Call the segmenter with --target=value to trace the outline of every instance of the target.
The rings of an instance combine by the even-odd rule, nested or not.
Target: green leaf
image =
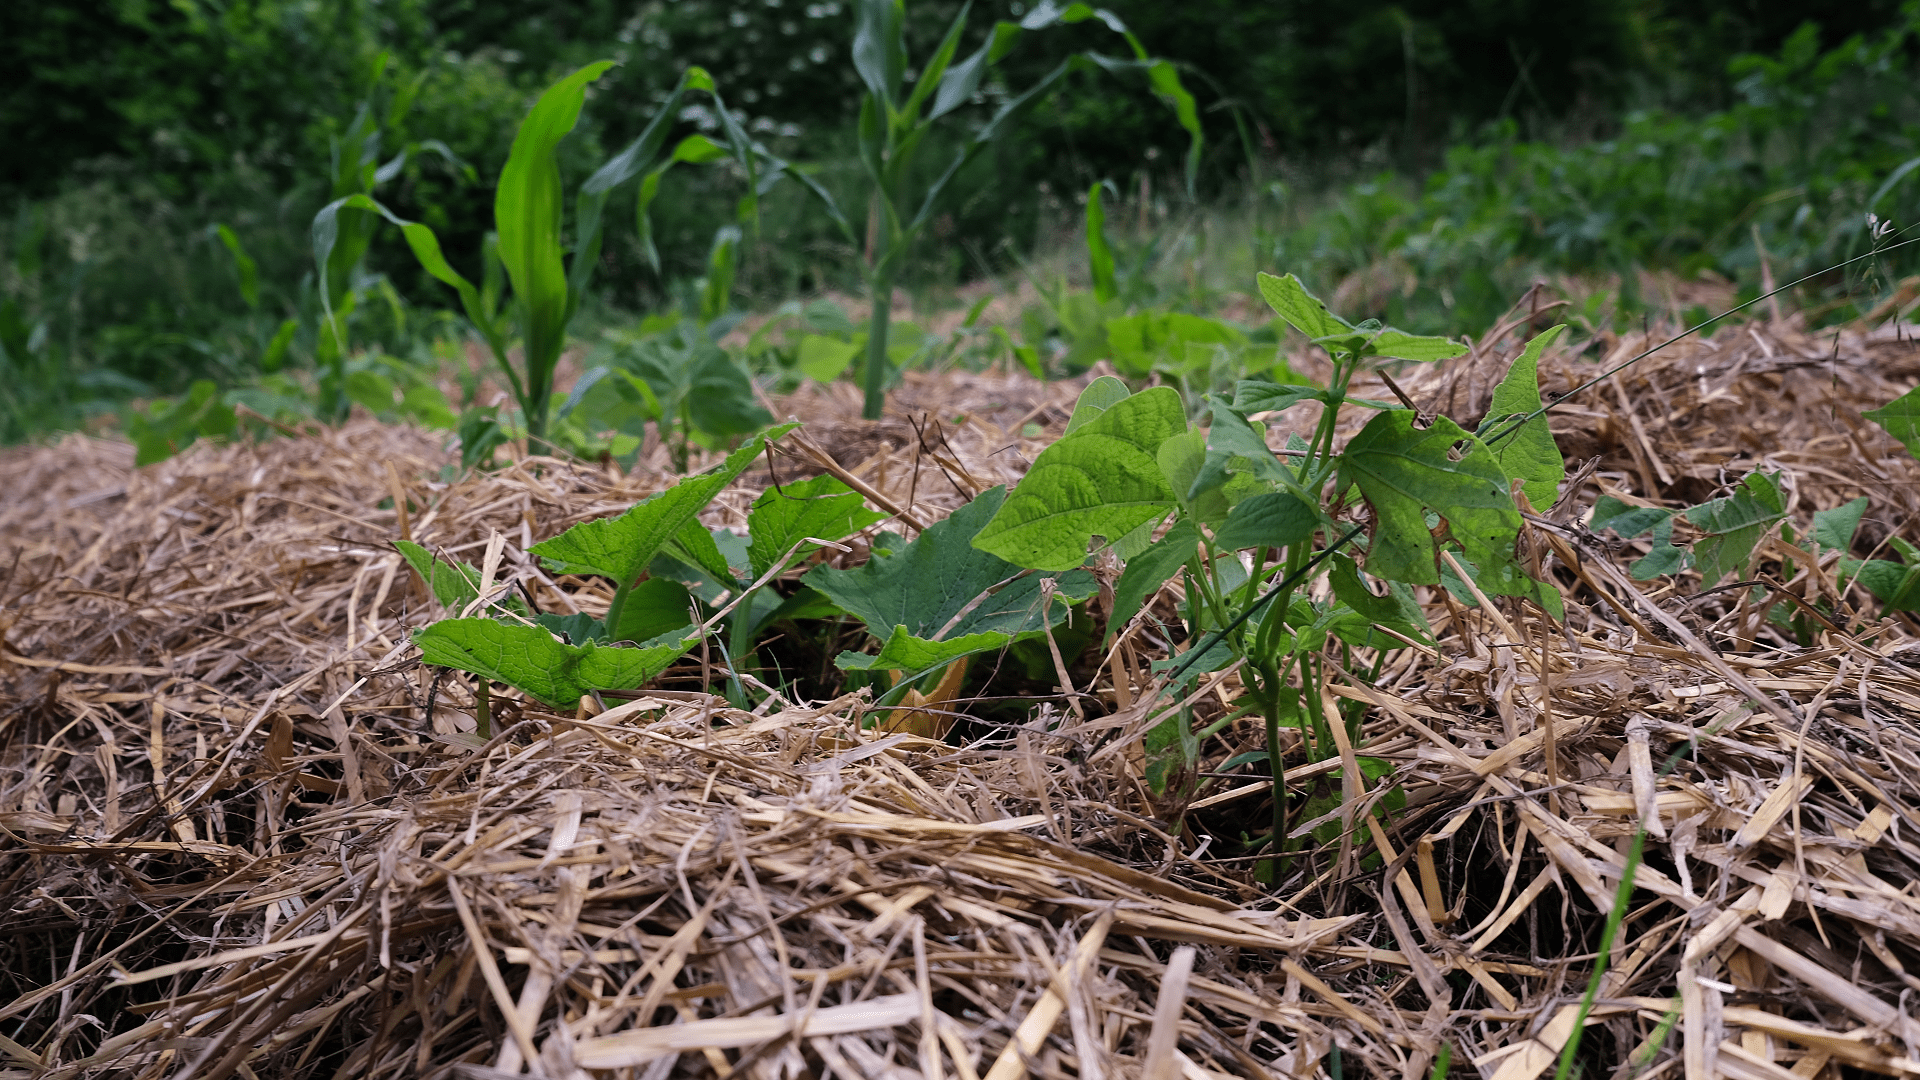
[[[456,613],[461,611],[478,596],[481,572],[467,563],[440,559],[418,544],[403,540],[394,543],[409,565],[421,578],[443,608]]]
[[[1391,328],[1386,328],[1373,335],[1368,344],[1370,353],[1379,356],[1422,362],[1431,362],[1459,357],[1469,352],[1467,346],[1442,337],[1414,335]]]
[[[752,580],[757,580],[778,562],[788,559],[789,550],[807,538],[835,541],[885,519],[886,515],[865,508],[864,497],[827,473],[806,480],[767,489],[750,507],[748,523]],[[798,559],[818,547],[808,543],[792,557]]]
[[[723,349],[700,350],[692,369],[687,404],[688,419],[696,431],[710,436],[727,437],[755,432],[772,423],[773,417],[755,398],[750,377],[737,361]]]
[[[1084,562],[1092,535],[1118,539],[1139,525],[1174,508],[1175,500],[1155,457],[1161,442],[1186,430],[1185,412],[1177,391],[1158,386],[1129,397],[1041,453],[992,521],[975,538],[975,546],[1016,564],[1049,571],[1068,570]]]
[[[1841,551],[1849,550],[1861,519],[1870,500],[1863,496],[1839,507],[1817,512],[1813,515],[1812,539],[1817,546],[1828,550]]]
[[[1236,411],[1249,416],[1256,413],[1282,411],[1303,400],[1324,400],[1327,392],[1318,386],[1285,384],[1244,380],[1236,384],[1232,406]]]
[[[1063,434],[1071,434],[1131,395],[1131,391],[1122,380],[1111,376],[1100,376],[1092,381],[1080,394]]]
[[[1012,499],[996,486],[926,530],[910,544],[892,554],[876,554],[866,563],[850,570],[818,565],[801,580],[859,619],[875,634],[902,626],[913,637],[933,641],[994,631],[1015,637],[1043,630],[1040,598],[1043,575],[1031,573],[972,544],[984,525]],[[1087,571],[1075,569],[1055,576],[1057,592],[1077,603],[1097,591],[1096,580]],[[1051,622],[1065,617],[1057,604]]]
[[[488,618],[444,620],[414,632],[413,639],[421,649],[423,662],[470,672],[492,681],[510,684],[555,709],[572,709],[589,690],[625,690],[637,688],[657,677],[699,640],[698,635],[640,648],[564,644],[544,627],[502,624]]]
[[[915,673],[927,672],[969,655],[999,650],[1012,643],[1014,637],[1003,632],[981,632],[938,641],[931,641],[911,635],[903,625],[895,628],[878,653],[871,655],[853,652],[841,652],[835,664],[843,670],[897,670]]]
[[[1632,506],[1610,496],[1603,495],[1596,500],[1589,522],[1589,528],[1596,533],[1611,528],[1623,539],[1631,539],[1644,534],[1672,517],[1673,512],[1664,508]]]
[[[1093,289],[1096,300],[1103,304],[1118,296],[1113,254],[1104,232],[1105,217],[1102,202],[1102,190],[1106,182],[1095,182],[1089,190],[1085,214],[1086,244],[1088,249]]]
[[[1335,597],[1353,613],[1352,617],[1336,622],[1333,629],[1344,641],[1356,646],[1392,649],[1403,647],[1405,643],[1389,636],[1372,632],[1373,626],[1383,626],[1417,642],[1431,643],[1430,632],[1420,606],[1408,586],[1388,581],[1386,596],[1376,595],[1362,579],[1354,560],[1344,555],[1334,555],[1329,578]]]
[[[1225,488],[1232,473],[1246,474],[1263,483],[1285,486],[1295,484],[1295,478],[1266,444],[1263,429],[1257,428],[1219,395],[1209,395],[1213,423],[1207,433],[1207,450],[1203,464],[1185,493],[1188,501],[1197,501],[1204,493]]]
[[[1371,576],[1414,584],[1436,584],[1439,580],[1435,546],[1424,513],[1429,509],[1443,518],[1468,557],[1482,566],[1511,564],[1521,518],[1507,492],[1505,472],[1484,445],[1449,419],[1440,418],[1426,431],[1414,429],[1415,413],[1398,410],[1379,414],[1349,442],[1340,462],[1340,488],[1356,483],[1376,514],[1365,568]],[[1456,461],[1454,447],[1463,447]]]
[[[1876,423],[1906,447],[1911,455],[1920,458],[1920,387],[1906,393],[1879,409],[1863,412],[1863,417]]]
[[[905,19],[904,0],[855,0],[855,36],[852,53],[855,69],[868,91],[891,112],[898,101],[899,90],[905,78],[906,58],[903,29]]]
[[[545,91],[520,125],[495,191],[495,215],[500,257],[514,290],[524,340],[528,423],[543,435],[554,367],[565,344],[565,328],[571,312],[561,233],[564,201],[556,155],[559,142],[574,129],[584,102],[586,86],[613,66],[613,61],[600,61],[582,67]]]
[[[1492,395],[1491,405],[1479,428],[1480,437],[1494,439],[1489,444],[1494,456],[1510,478],[1522,479],[1527,500],[1536,510],[1545,511],[1557,500],[1559,486],[1565,479],[1564,460],[1552,436],[1546,415],[1536,415],[1516,425],[1517,418],[1537,413],[1543,405],[1539,390],[1538,361],[1546,349],[1554,343],[1565,328],[1562,324],[1545,331],[1528,342]]]
[[[797,348],[796,366],[803,375],[822,383],[830,383],[844,373],[861,350],[863,342],[844,341],[822,335],[810,334],[801,338]]]
[[[541,557],[555,573],[603,575],[619,584],[632,584],[653,559],[722,490],[750,466],[766,441],[776,438],[798,425],[786,424],[755,437],[711,471],[688,479],[647,499],[619,517],[583,522],[555,537],[532,546],[528,551]]]
[[[623,606],[619,626],[606,629],[607,640],[618,642],[648,642],[662,635],[689,625],[691,600],[687,587],[671,579],[651,577],[630,588]]]
[[[1200,533],[1190,521],[1180,520],[1173,525],[1159,541],[1128,561],[1114,588],[1113,608],[1108,621],[1108,633],[1117,633],[1140,610],[1144,603],[1197,554]]]
[[[1285,547],[1310,540],[1320,523],[1318,512],[1291,493],[1271,492],[1251,496],[1235,505],[1215,537],[1215,547],[1221,551],[1235,551],[1257,547]]]
[[[1309,293],[1295,275],[1274,276],[1263,272],[1258,275],[1258,283],[1261,294],[1277,314],[1309,339],[1317,340],[1330,336],[1354,332],[1352,325],[1332,313],[1323,302]]]
[[[257,308],[259,304],[259,291],[257,263],[244,249],[234,231],[227,224],[219,224],[215,227],[219,239],[229,252],[234,261],[238,280],[238,287],[244,301],[249,308]]]
[[[1785,517],[1784,500],[1774,475],[1757,472],[1748,474],[1733,494],[1684,511],[1686,519],[1706,534],[1692,544],[1692,557],[1706,587],[1712,587],[1729,573],[1743,572],[1750,560],[1755,546],[1770,526]]]
[[[1920,566],[1909,566],[1885,560],[1860,560],[1844,558],[1840,562],[1838,576],[1843,587],[1849,581],[1857,581],[1882,603],[1882,615],[1899,611],[1920,611]]]

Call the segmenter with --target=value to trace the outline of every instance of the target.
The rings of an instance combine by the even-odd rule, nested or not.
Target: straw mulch
[[[1595,495],[1690,506],[1757,466],[1785,471],[1797,519],[1865,493],[1874,499],[1859,551],[1910,530],[1920,499],[1906,452],[1858,417],[1920,376],[1920,350],[1889,335],[1808,333],[1781,321],[1675,347],[1568,405],[1555,425],[1571,458],[1596,458],[1567,504],[1538,518],[1526,540],[1567,593],[1568,619],[1430,596],[1438,647],[1394,653],[1376,679],[1336,678],[1323,697],[1365,706],[1363,741],[1330,762],[1288,769],[1299,791],[1341,794],[1349,838],[1295,860],[1278,886],[1260,885],[1232,848],[1264,819],[1264,781],[1203,776],[1182,806],[1151,796],[1138,777],[1148,635],[1078,665],[1081,712],[1039,701],[1034,721],[962,747],[871,727],[864,695],[735,711],[701,691],[661,689],[590,716],[495,702],[503,731],[476,749],[468,684],[419,667],[405,631],[436,616],[387,543],[404,534],[477,561],[489,542],[544,606],[586,598],[547,579],[521,552],[574,521],[619,511],[668,481],[657,469],[532,460],[487,476],[441,479],[450,457],[434,436],[359,422],[315,438],[206,448],[137,472],[124,445],[80,439],[7,454],[0,531],[0,910],[0,1075],[12,1077],[989,1077],[1426,1077],[1444,1051],[1455,1074],[1526,1080],[1548,1074],[1573,1024],[1637,822],[1650,830],[1632,899],[1582,1045],[1586,1075],[1769,1078],[1920,1073],[1920,675],[1907,616],[1882,621],[1856,591],[1808,646],[1787,645],[1746,590],[1629,581],[1634,549],[1576,524]],[[831,392],[775,403],[813,422],[779,476],[831,469],[856,480],[911,529],[1019,470],[1063,424],[1074,390],[988,376],[908,388],[920,411],[863,427]],[[1491,334],[1476,358],[1400,380],[1413,395],[1469,421],[1519,340]],[[1810,602],[1838,595],[1831,566],[1795,556],[1797,576],[1769,584]],[[1543,367],[1551,391],[1593,372],[1593,359],[1558,354]],[[1249,721],[1207,747],[1210,768],[1259,739]],[[765,472],[715,507],[712,524],[734,524]],[[1365,816],[1390,783],[1408,796],[1404,812]],[[1202,709],[1232,696],[1232,673],[1202,682]],[[1363,775],[1355,751],[1393,764],[1385,785]],[[1777,541],[1753,573],[1780,574]],[[1631,356],[1631,337],[1593,351]]]

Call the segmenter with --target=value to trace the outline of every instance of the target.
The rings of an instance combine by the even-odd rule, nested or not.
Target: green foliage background
[[[1391,283],[1358,290],[1359,312],[1423,331],[1477,331],[1536,273],[1624,274],[1615,314],[1634,310],[1634,268],[1720,273],[1750,291],[1759,283],[1758,232],[1779,278],[1864,249],[1866,209],[1897,219],[1920,193],[1920,173],[1881,193],[1882,181],[1920,153],[1914,6],[1713,0],[1248,2],[1119,0],[1109,5],[1155,53],[1180,61],[1210,130],[1197,206],[1184,201],[1177,178],[1183,135],[1147,93],[1106,76],[1074,75],[956,181],[912,266],[910,285],[924,288],[1017,269],[1076,218],[1075,194],[1105,178],[1134,206],[1114,206],[1115,221],[1138,221],[1136,285],[1177,306],[1203,307],[1213,296],[1166,286],[1174,258],[1223,264],[1222,234],[1257,268],[1297,271],[1326,291],[1355,276]],[[842,0],[537,0],[107,0],[0,6],[0,130],[12,152],[0,157],[0,441],[76,424],[133,396],[181,393],[197,378],[229,385],[260,373],[275,326],[297,320],[290,356],[311,356],[316,308],[307,233],[354,110],[411,105],[385,133],[380,160],[421,139],[439,139],[465,167],[415,152],[379,197],[400,216],[433,227],[456,270],[477,281],[493,185],[519,119],[542,87],[588,59],[615,58],[560,156],[568,188],[640,131],[686,66],[706,66],[754,136],[838,193],[853,191],[857,77],[847,59],[852,13]],[[704,271],[715,228],[733,219],[740,178],[721,167],[668,175],[653,211],[664,272],[648,270],[630,227],[609,232],[591,309],[603,321],[671,306]],[[809,198],[788,182],[763,199],[760,235],[743,247],[736,290],[754,305],[855,283],[858,258]],[[390,283],[396,304],[362,304],[355,337],[402,356],[426,348],[449,301],[391,234],[380,236],[365,269]],[[1006,65],[1006,85],[1023,85],[1076,49],[1114,49],[1104,29],[1085,24],[1025,42]],[[924,57],[960,5],[953,0],[909,4],[910,53]],[[245,304],[213,224],[228,224],[258,265],[259,305]],[[976,6],[966,46],[1033,5],[993,0]],[[694,105],[680,115],[680,134],[714,127],[711,111]]]

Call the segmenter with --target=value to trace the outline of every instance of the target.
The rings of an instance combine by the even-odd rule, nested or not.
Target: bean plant
[[[869,229],[863,237],[834,196],[807,173],[768,156],[775,169],[794,176],[817,196],[851,245],[869,251],[862,270],[871,301],[865,345],[863,416],[879,419],[890,373],[889,330],[893,287],[912,246],[932,218],[934,208],[953,177],[1000,134],[1018,111],[1042,97],[1073,70],[1144,73],[1154,93],[1170,106],[1191,140],[1185,171],[1191,189],[1203,143],[1196,105],[1171,61],[1154,58],[1113,13],[1078,2],[1064,7],[1045,1],[1017,22],[996,22],[986,42],[970,55],[955,61],[971,5],[963,7],[908,89],[909,60],[904,39],[905,0],[854,0],[855,32],[850,58],[865,88],[859,110],[859,159],[868,188]],[[935,125],[972,101],[1023,33],[1096,19],[1121,36],[1133,55],[1126,60],[1089,52],[1073,55],[1032,85],[1008,98],[983,125],[962,137],[960,148],[934,180],[916,188],[914,165]]]
[[[1352,663],[1359,647],[1383,653],[1428,636],[1410,586],[1434,586],[1464,571],[1473,586],[1453,581],[1460,595],[1525,596],[1558,614],[1559,594],[1528,577],[1514,554],[1521,521],[1514,488],[1539,505],[1551,503],[1564,470],[1542,417],[1528,419],[1496,447],[1448,419],[1349,394],[1354,376],[1389,360],[1432,362],[1464,354],[1459,343],[1337,318],[1293,277],[1262,275],[1260,291],[1282,319],[1328,353],[1333,368],[1326,386],[1242,380],[1231,394],[1207,394],[1208,430],[1192,427],[1178,392],[1164,386],[1131,393],[1116,380],[1097,381],[1083,396],[1065,435],[1042,453],[974,544],[1017,565],[1057,572],[1081,565],[1098,536],[1124,561],[1110,626],[1118,627],[1169,580],[1180,577],[1192,647],[1167,667],[1176,686],[1239,661],[1245,694],[1238,710],[1200,732],[1176,709],[1156,729],[1168,752],[1158,764],[1192,765],[1202,740],[1242,714],[1262,717],[1274,787],[1272,828],[1261,843],[1277,858],[1287,848],[1289,803],[1284,778],[1282,730],[1296,730],[1309,761],[1332,756],[1343,738],[1357,738],[1357,716],[1334,721],[1322,706],[1332,649]],[[1535,362],[1562,329],[1557,327],[1530,341],[1497,393],[1488,424],[1539,409]],[[1306,438],[1294,434],[1276,455],[1255,417],[1317,408]],[[1344,446],[1337,437],[1342,412],[1358,409],[1375,414]]]

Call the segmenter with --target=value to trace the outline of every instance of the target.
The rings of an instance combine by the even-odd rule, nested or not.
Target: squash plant
[[[1408,586],[1442,584],[1443,567],[1457,562],[1486,595],[1529,597],[1558,615],[1559,593],[1527,577],[1514,553],[1522,518],[1510,490],[1518,482],[1537,505],[1551,503],[1565,469],[1541,416],[1510,423],[1540,408],[1535,362],[1562,329],[1557,326],[1531,341],[1500,387],[1484,431],[1508,421],[1511,432],[1495,447],[1449,420],[1348,394],[1353,376],[1380,360],[1437,361],[1465,353],[1459,343],[1337,318],[1292,276],[1260,275],[1260,291],[1280,317],[1328,352],[1334,369],[1326,387],[1241,381],[1231,395],[1208,394],[1209,429],[1191,428],[1179,393],[1165,386],[1131,393],[1115,379],[1098,380],[1084,393],[1063,437],[1045,450],[973,542],[975,546],[1019,566],[1061,573],[1082,565],[1095,537],[1104,538],[1126,564],[1115,590],[1114,629],[1176,574],[1185,582],[1184,618],[1195,647],[1162,665],[1176,684],[1243,659],[1246,697],[1239,710],[1204,731],[1192,731],[1190,715],[1167,713],[1151,742],[1164,747],[1158,777],[1194,760],[1200,741],[1241,714],[1263,717],[1274,790],[1272,828],[1262,842],[1277,858],[1287,847],[1289,818],[1280,729],[1297,728],[1310,761],[1334,755],[1338,743],[1320,703],[1329,645],[1390,650],[1428,634]],[[1283,456],[1273,453],[1253,416],[1319,406],[1311,439],[1292,437]],[[1337,420],[1345,408],[1376,414],[1343,446],[1336,441]],[[1359,560],[1339,551],[1351,541]]]

